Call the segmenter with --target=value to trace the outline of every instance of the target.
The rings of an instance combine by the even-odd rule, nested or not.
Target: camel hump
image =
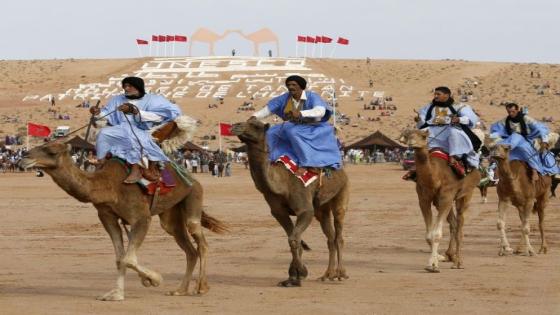
[[[228,225],[223,222],[207,214],[203,211],[202,212],[202,216],[201,220],[202,226],[217,234],[224,234],[230,231],[229,230]]]

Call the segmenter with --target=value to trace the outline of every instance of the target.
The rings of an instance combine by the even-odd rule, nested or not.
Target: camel
[[[521,231],[522,235],[520,243],[515,252],[515,253],[527,256],[534,256],[535,252],[530,243],[529,237],[530,229],[529,219],[532,211],[538,213],[541,242],[541,246],[538,253],[547,253],[547,244],[544,231],[544,212],[548,202],[552,179],[551,176],[545,176],[539,175],[538,181],[532,182],[526,163],[517,160],[509,161],[509,155],[510,147],[503,145],[495,145],[491,151],[493,158],[497,160],[500,179],[497,185],[497,191],[499,200],[498,207],[498,218],[497,227],[500,232],[500,246],[499,255],[501,256],[513,253],[514,251],[510,246],[506,234],[506,213],[507,209],[510,204],[514,205],[518,210],[521,221],[522,227]]]
[[[192,54],[192,44],[195,42],[203,42],[209,44],[209,55],[215,55],[214,48],[215,43],[229,35],[233,31],[227,30],[221,35],[218,34],[208,29],[204,28],[199,28],[192,34],[190,39],[189,46],[189,56],[193,55]]]
[[[265,43],[270,42],[274,42],[276,46],[276,56],[279,56],[279,41],[277,35],[268,28],[264,28],[254,32],[247,35],[240,31],[237,31],[241,36],[253,43],[254,52],[254,56],[259,56],[259,45]]]
[[[152,215],[159,215],[162,228],[173,237],[186,255],[186,272],[178,289],[167,294],[170,295],[205,294],[209,289],[206,276],[207,246],[202,227],[218,233],[226,232],[227,228],[224,223],[206,214],[202,209],[202,201],[203,191],[201,186],[194,178],[189,178],[193,185],[187,185],[175,172],[173,176],[177,185],[172,191],[159,197],[155,207],[150,209],[151,198],[144,194],[138,185],[128,185],[122,183],[127,174],[121,162],[116,160],[107,160],[99,170],[92,173],[81,171],[73,162],[69,154],[70,146],[59,142],[52,142],[32,149],[26,153],[20,164],[25,167],[39,167],[51,176],[55,183],[78,201],[92,203],[97,210],[99,219],[110,236],[116,253],[116,264],[118,272],[116,287],[97,299],[105,301],[115,301],[125,299],[124,284],[126,269],[130,268],[138,273],[144,286],[157,286],[163,281],[160,274],[139,264],[136,253],[147,234]],[[198,259],[200,263],[199,278],[194,292],[188,289]],[[124,249],[122,233],[124,228],[128,238],[128,249]],[[192,239],[198,244],[195,249]]]
[[[262,193],[271,210],[271,214],[280,224],[287,234],[292,256],[292,260],[289,269],[289,279],[279,282],[280,286],[288,287],[301,286],[301,281],[307,277],[308,271],[302,260],[302,250],[308,248],[301,238],[303,233],[312,221],[314,216],[320,223],[323,232],[326,236],[329,253],[329,261],[327,269],[320,279],[324,281],[337,279],[341,281],[348,278],[342,260],[342,252],[344,243],[342,234],[344,217],[348,206],[349,194],[349,185],[347,175],[343,170],[332,171],[330,176],[325,176],[306,187],[291,173],[284,166],[270,163],[265,135],[269,125],[251,118],[248,122],[234,124],[231,132],[247,145],[247,151],[249,159],[250,173],[258,191]],[[295,226],[290,216],[297,216]],[[335,268],[335,258],[337,263]]]
[[[439,260],[448,260],[453,262],[452,269],[464,269],[462,248],[463,242],[463,235],[464,215],[468,210],[473,191],[480,181],[480,174],[478,170],[474,170],[462,179],[457,178],[444,159],[431,156],[428,150],[428,144],[429,130],[405,130],[400,136],[399,141],[413,148],[415,152],[415,160],[417,176],[416,187],[419,203],[426,227],[426,240],[431,249],[431,253],[426,270],[430,272],[439,272]],[[438,254],[438,249],[442,236],[442,227],[445,217],[450,225],[450,242],[445,257]],[[432,217],[432,204],[436,207],[437,217],[435,222]],[[453,209],[453,203],[455,203],[455,213]]]

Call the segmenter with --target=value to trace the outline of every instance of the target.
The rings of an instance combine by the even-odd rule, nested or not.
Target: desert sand
[[[557,268],[560,257],[560,237],[558,201],[553,199],[548,209],[547,223],[549,254],[530,257],[513,256],[499,257],[496,224],[497,197],[494,188],[490,188],[488,204],[482,204],[478,195],[474,197],[465,225],[465,270],[452,270],[450,263],[441,263],[441,274],[431,274],[423,271],[430,252],[424,238],[424,227],[413,184],[400,180],[401,170],[396,164],[347,166],[352,188],[345,229],[345,262],[350,279],[342,282],[317,281],[326,268],[328,255],[325,239],[316,220],[303,235],[313,250],[303,254],[310,273],[302,288],[279,288],[275,283],[285,279],[291,256],[284,232],[271,216],[264,200],[254,187],[247,170],[237,166],[231,178],[213,178],[207,174],[196,175],[204,186],[206,212],[230,224],[231,233],[222,236],[206,232],[210,248],[208,271],[210,292],[202,297],[168,297],[165,292],[176,288],[184,272],[184,256],[171,237],[162,232],[155,217],[149,233],[139,252],[139,261],[163,274],[164,282],[160,287],[147,289],[142,286],[136,274],[129,272],[126,279],[126,300],[121,302],[99,302],[94,298],[113,287],[116,276],[113,248],[91,205],[79,203],[56,186],[49,177],[38,178],[30,174],[3,174],[0,186],[2,216],[0,223],[0,308],[3,314],[286,314],[557,314],[560,310],[560,273]],[[509,235],[513,246],[520,238],[519,220],[515,209],[508,211]],[[540,243],[534,215],[531,221],[531,240],[536,247]],[[443,247],[447,246],[448,229],[444,229]]]

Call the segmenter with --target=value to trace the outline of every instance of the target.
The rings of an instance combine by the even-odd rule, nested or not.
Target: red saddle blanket
[[[315,172],[308,170],[302,175],[296,175],[296,172],[299,168],[297,164],[287,156],[283,155],[278,158],[276,162],[280,162],[293,174],[303,183],[305,187],[306,187],[315,181],[319,176],[319,174]]]
[[[176,184],[171,172],[174,171],[169,168],[169,164],[166,164],[164,169],[160,171],[160,178],[156,181],[150,181],[145,178],[143,178],[136,183],[142,187],[144,192],[149,195],[153,195],[159,187],[159,195],[164,195],[171,191],[176,185]],[[127,163],[124,165],[128,174],[130,171],[130,165]]]

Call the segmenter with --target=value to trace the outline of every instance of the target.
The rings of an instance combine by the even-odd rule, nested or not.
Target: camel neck
[[[268,177],[269,173],[270,163],[268,159],[268,154],[265,143],[259,143],[255,144],[247,144],[248,155],[249,159],[249,163],[251,175],[259,191],[267,190],[271,190],[271,183]]]
[[[417,178],[417,183],[429,184],[433,184],[433,169],[430,163],[429,152],[427,148],[415,148],[415,159]]]
[[[61,165],[57,168],[45,170],[53,179],[56,184],[73,197],[82,202],[91,202],[91,180],[86,172],[79,169],[73,162],[69,155],[63,155],[62,158]]]
[[[509,160],[507,159],[499,159],[498,162],[498,172],[500,180],[500,184],[504,186],[507,190],[514,191],[515,185],[513,176]]]

